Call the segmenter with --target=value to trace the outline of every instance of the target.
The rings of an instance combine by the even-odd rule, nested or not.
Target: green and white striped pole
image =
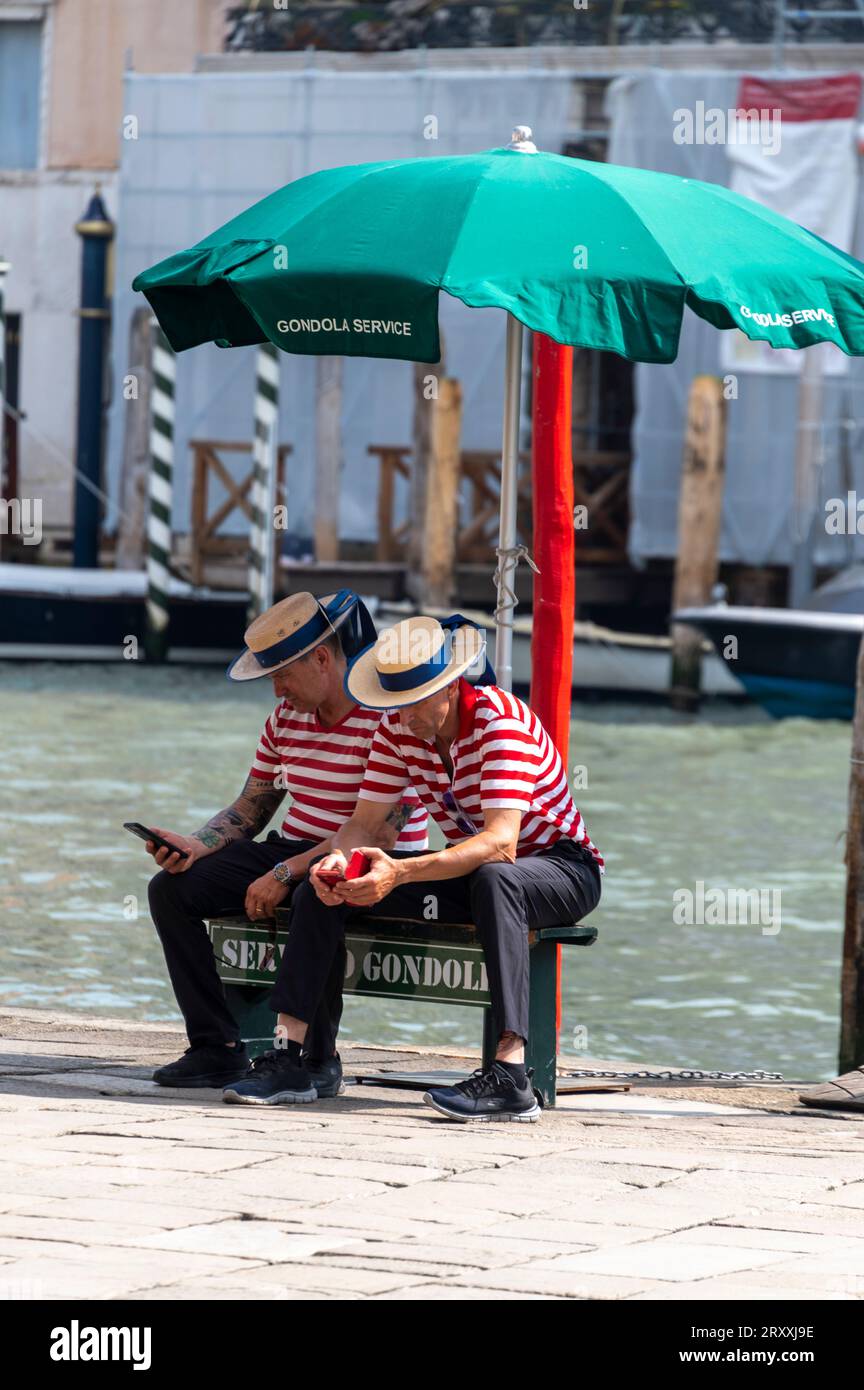
[[[250,497],[251,513],[249,564],[249,621],[253,619],[273,604],[276,550],[274,522],[276,491],[279,370],[278,350],[269,341],[258,348],[256,359],[253,453],[253,478]]]
[[[147,588],[145,649],[149,661],[163,661],[167,654],[169,617],[168,604],[172,527],[176,358],[161,329],[154,319],[152,330],[152,373],[147,535]]]

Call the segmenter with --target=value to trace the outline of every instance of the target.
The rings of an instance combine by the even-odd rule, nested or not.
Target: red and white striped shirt
[[[405,787],[412,785],[450,843],[454,843],[482,830],[484,813],[495,808],[512,808],[522,811],[517,857],[533,854],[567,836],[586,846],[604,872],[604,861],[588,836],[580,814],[571,797],[561,757],[536,715],[518,698],[494,686],[472,687],[465,679],[460,680],[459,729],[449,750],[453,765],[452,783],[434,742],[418,739],[400,722],[398,709],[386,713],[372,742],[366,774],[359,792],[359,799],[387,803],[397,800]]]
[[[283,698],[267,720],[259,742],[250,776],[273,782],[290,793],[291,801],[281,828],[283,837],[321,842],[339,830],[353,814],[374,737],[382,717],[381,712],[354,706],[335,726],[322,725],[316,713],[300,713]],[[414,791],[407,788],[401,798],[415,807],[394,846],[401,850],[418,850],[427,848],[427,814]]]

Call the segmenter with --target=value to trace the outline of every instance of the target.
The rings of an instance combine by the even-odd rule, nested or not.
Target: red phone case
[[[370,871],[371,865],[371,860],[359,850],[355,850],[352,854],[345,871],[345,880],[351,880],[364,876]]]
[[[318,870],[318,877],[330,887],[340,882],[359,878],[368,873],[371,867],[371,862],[368,857],[358,850],[354,850],[348,862],[344,875],[336,870]]]

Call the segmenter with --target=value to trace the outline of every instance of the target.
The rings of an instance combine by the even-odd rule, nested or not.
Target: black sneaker
[[[285,1050],[277,1049],[266,1052],[254,1060],[248,1076],[225,1087],[223,1091],[223,1101],[230,1103],[269,1105],[292,1103],[306,1103],[315,1101],[318,1094],[308,1070],[302,1063],[298,1064]]]
[[[539,1120],[541,1112],[531,1085],[532,1070],[528,1071],[524,1087],[520,1088],[506,1069],[494,1063],[488,1071],[479,1069],[464,1081],[448,1087],[436,1087],[426,1092],[423,1098],[426,1103],[451,1120],[466,1122],[471,1120],[488,1121],[512,1121],[532,1123]]]
[[[343,1070],[339,1054],[335,1053],[332,1057],[322,1060],[313,1059],[304,1055],[300,1060],[309,1073],[313,1084],[317,1092],[318,1099],[335,1098],[344,1091]]]
[[[181,1058],[156,1070],[151,1078],[159,1085],[175,1087],[223,1087],[227,1083],[241,1079],[249,1073],[250,1059],[245,1043],[238,1043],[233,1049],[223,1045],[201,1045],[188,1048]]]

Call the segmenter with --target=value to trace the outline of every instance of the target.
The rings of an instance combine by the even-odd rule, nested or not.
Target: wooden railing
[[[459,530],[457,537],[457,560],[462,563],[483,562],[488,560],[497,543],[500,508],[500,490],[501,470],[500,455],[497,451],[463,450],[461,456],[461,475],[469,483],[466,524]],[[521,458],[517,494],[517,541],[527,544],[531,543],[531,486],[530,461],[524,454]]]
[[[394,524],[396,483],[397,477],[410,478],[410,466],[408,461],[411,451],[410,446],[371,445],[366,452],[379,459],[378,510],[378,529],[376,559],[382,562],[393,562],[403,558],[410,529],[410,519],[397,526]]]
[[[242,555],[248,548],[248,534],[218,535],[219,529],[231,514],[239,510],[251,524],[251,509],[249,498],[253,475],[251,459],[252,444],[244,441],[193,440],[189,443],[193,454],[193,471],[189,568],[191,581],[197,585],[203,582],[205,565],[208,558],[217,559]],[[285,463],[292,450],[292,445],[283,444],[278,447],[276,496],[277,504],[285,504]],[[222,459],[221,454],[235,455],[244,454],[249,460],[248,471],[237,477]],[[217,479],[228,495],[213,512],[209,513],[211,483]]]
[[[576,506],[582,505],[587,508],[587,528],[576,533],[576,551],[579,564],[626,564],[629,521],[629,498],[630,454],[626,452],[580,450],[574,457],[574,499]]]
[[[247,534],[220,535],[220,527],[238,510],[248,522],[251,518],[249,495],[252,481],[251,444],[247,442],[201,439],[191,441],[193,469],[189,571],[193,584],[203,583],[206,561],[242,557],[248,546]],[[574,462],[575,505],[587,507],[587,528],[577,531],[577,553],[580,564],[625,564],[627,556],[629,453],[579,450]],[[456,542],[456,561],[460,564],[484,563],[493,555],[497,536],[500,499],[500,456],[495,450],[463,450],[460,457],[461,489],[460,521]],[[404,560],[412,519],[397,521],[397,481],[411,479],[411,447],[407,445],[369,445],[367,453],[379,463],[377,510],[378,528],[376,560],[387,564]],[[531,478],[527,457],[521,458],[517,513],[518,539],[531,546]],[[279,445],[277,467],[277,503],[285,502],[285,468],[291,445]],[[217,480],[227,494],[211,512],[212,487]],[[240,461],[248,464],[241,473],[237,467]]]
[[[577,531],[577,555],[581,564],[625,564],[627,559],[628,505],[630,454],[623,452],[581,450],[574,459],[574,493],[576,505],[587,508],[587,526]],[[500,501],[500,454],[490,450],[463,450],[461,454],[462,504],[462,523],[457,533],[456,562],[466,564],[486,562],[496,549]],[[411,518],[396,524],[396,478],[411,479],[411,446],[371,445],[367,452],[379,460],[377,560],[390,563],[404,559]],[[522,456],[518,489],[517,538],[530,546],[532,532],[531,477],[527,456]]]

